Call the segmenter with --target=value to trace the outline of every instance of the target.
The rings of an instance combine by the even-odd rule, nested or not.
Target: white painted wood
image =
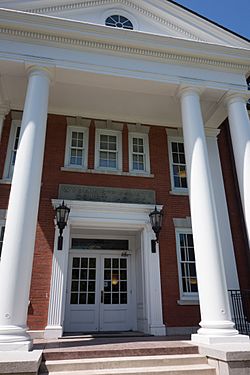
[[[70,227],[67,225],[63,232],[63,250],[61,251],[57,250],[59,232],[57,228],[55,230],[55,235],[53,256],[51,277],[50,294],[49,308],[48,313],[48,320],[46,328],[45,326],[44,337],[46,339],[52,339],[61,337],[63,333],[64,310],[66,294],[66,285],[68,262],[68,256]]]
[[[244,96],[237,93],[228,96],[226,100],[228,109],[230,130],[233,148],[239,187],[246,226],[249,244],[250,246],[250,171],[249,167],[250,163],[250,124],[249,117],[246,106],[246,101],[249,97],[249,94]]]
[[[7,350],[28,350],[31,346],[31,340],[26,331],[26,325],[33,257],[39,200],[45,138],[50,79],[50,74],[48,70],[32,66],[29,70],[29,77],[20,138],[9,201],[2,254],[0,266],[0,350]]]
[[[210,169],[213,184],[215,202],[216,208],[216,212],[218,219],[218,226],[220,238],[224,266],[227,286],[227,289],[239,289],[239,283],[234,250],[228,212],[227,204],[224,187],[224,183],[222,173],[219,153],[217,141],[218,130],[214,131],[213,129],[210,129],[210,134],[208,134],[208,130],[206,128],[206,136],[208,153]]]
[[[69,259],[69,266],[66,308],[65,325],[64,330],[67,332],[117,331],[128,331],[134,329],[134,323],[135,317],[131,315],[134,313],[132,294],[134,288],[131,281],[131,257],[124,258],[127,260],[127,273],[128,291],[127,289],[128,303],[126,304],[105,304],[101,299],[101,294],[104,289],[104,261],[107,257],[112,260],[113,258],[120,259],[122,251],[100,251],[72,250]],[[79,257],[82,259],[92,258],[96,259],[95,300],[95,304],[70,304],[71,292],[71,287],[72,279],[71,275],[72,269],[72,261],[74,257]]]
[[[197,334],[192,336],[192,340],[196,342],[204,342],[211,343],[213,340],[230,342],[235,340],[244,341],[244,338],[249,339],[245,336],[238,335],[238,331],[234,329],[234,324],[231,319],[224,267],[222,259],[221,248],[218,225],[218,218],[216,212],[215,201],[204,131],[198,89],[187,87],[180,91],[184,139],[186,157],[192,225],[194,242],[199,293],[201,317],[200,328]]]

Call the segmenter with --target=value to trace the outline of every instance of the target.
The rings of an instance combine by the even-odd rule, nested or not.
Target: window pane
[[[182,287],[183,293],[197,293],[198,290],[197,285],[197,278],[196,273],[195,260],[193,242],[193,238],[192,234],[188,233],[179,233],[180,250],[181,262],[181,268],[180,266],[181,271]]]
[[[187,188],[186,167],[185,157],[184,150],[184,146],[183,142],[171,142],[172,156],[172,165],[173,177],[174,187],[179,188]]]

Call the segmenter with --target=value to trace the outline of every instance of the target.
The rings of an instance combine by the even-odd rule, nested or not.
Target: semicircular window
[[[120,28],[133,30],[133,25],[131,21],[125,17],[120,15],[114,15],[110,16],[106,19],[105,24],[107,26],[115,27]]]

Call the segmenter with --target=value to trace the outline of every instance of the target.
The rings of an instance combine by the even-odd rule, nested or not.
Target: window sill
[[[13,180],[5,179],[0,179],[0,184],[11,185],[12,181]]]
[[[117,170],[110,170],[90,169],[84,169],[68,167],[61,167],[61,171],[72,172],[84,173],[95,174],[103,174],[125,176],[139,177],[148,178],[154,178],[154,174],[141,173],[131,172],[125,172]]]
[[[199,300],[197,299],[179,299],[181,300],[177,300],[177,304],[180,305],[199,305]]]
[[[82,168],[77,168],[65,166],[63,167],[61,167],[61,171],[72,172],[82,172],[80,173],[86,172],[86,169]]]
[[[173,190],[169,191],[169,194],[174,195],[179,195],[188,196],[189,194],[188,189],[186,190]]]

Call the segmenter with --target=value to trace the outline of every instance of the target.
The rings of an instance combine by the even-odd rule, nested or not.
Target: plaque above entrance
[[[155,191],[151,190],[141,189],[128,189],[122,188],[100,187],[79,185],[61,184],[59,186],[59,199],[70,200],[88,201],[105,202],[123,203],[140,204],[155,204]]]

